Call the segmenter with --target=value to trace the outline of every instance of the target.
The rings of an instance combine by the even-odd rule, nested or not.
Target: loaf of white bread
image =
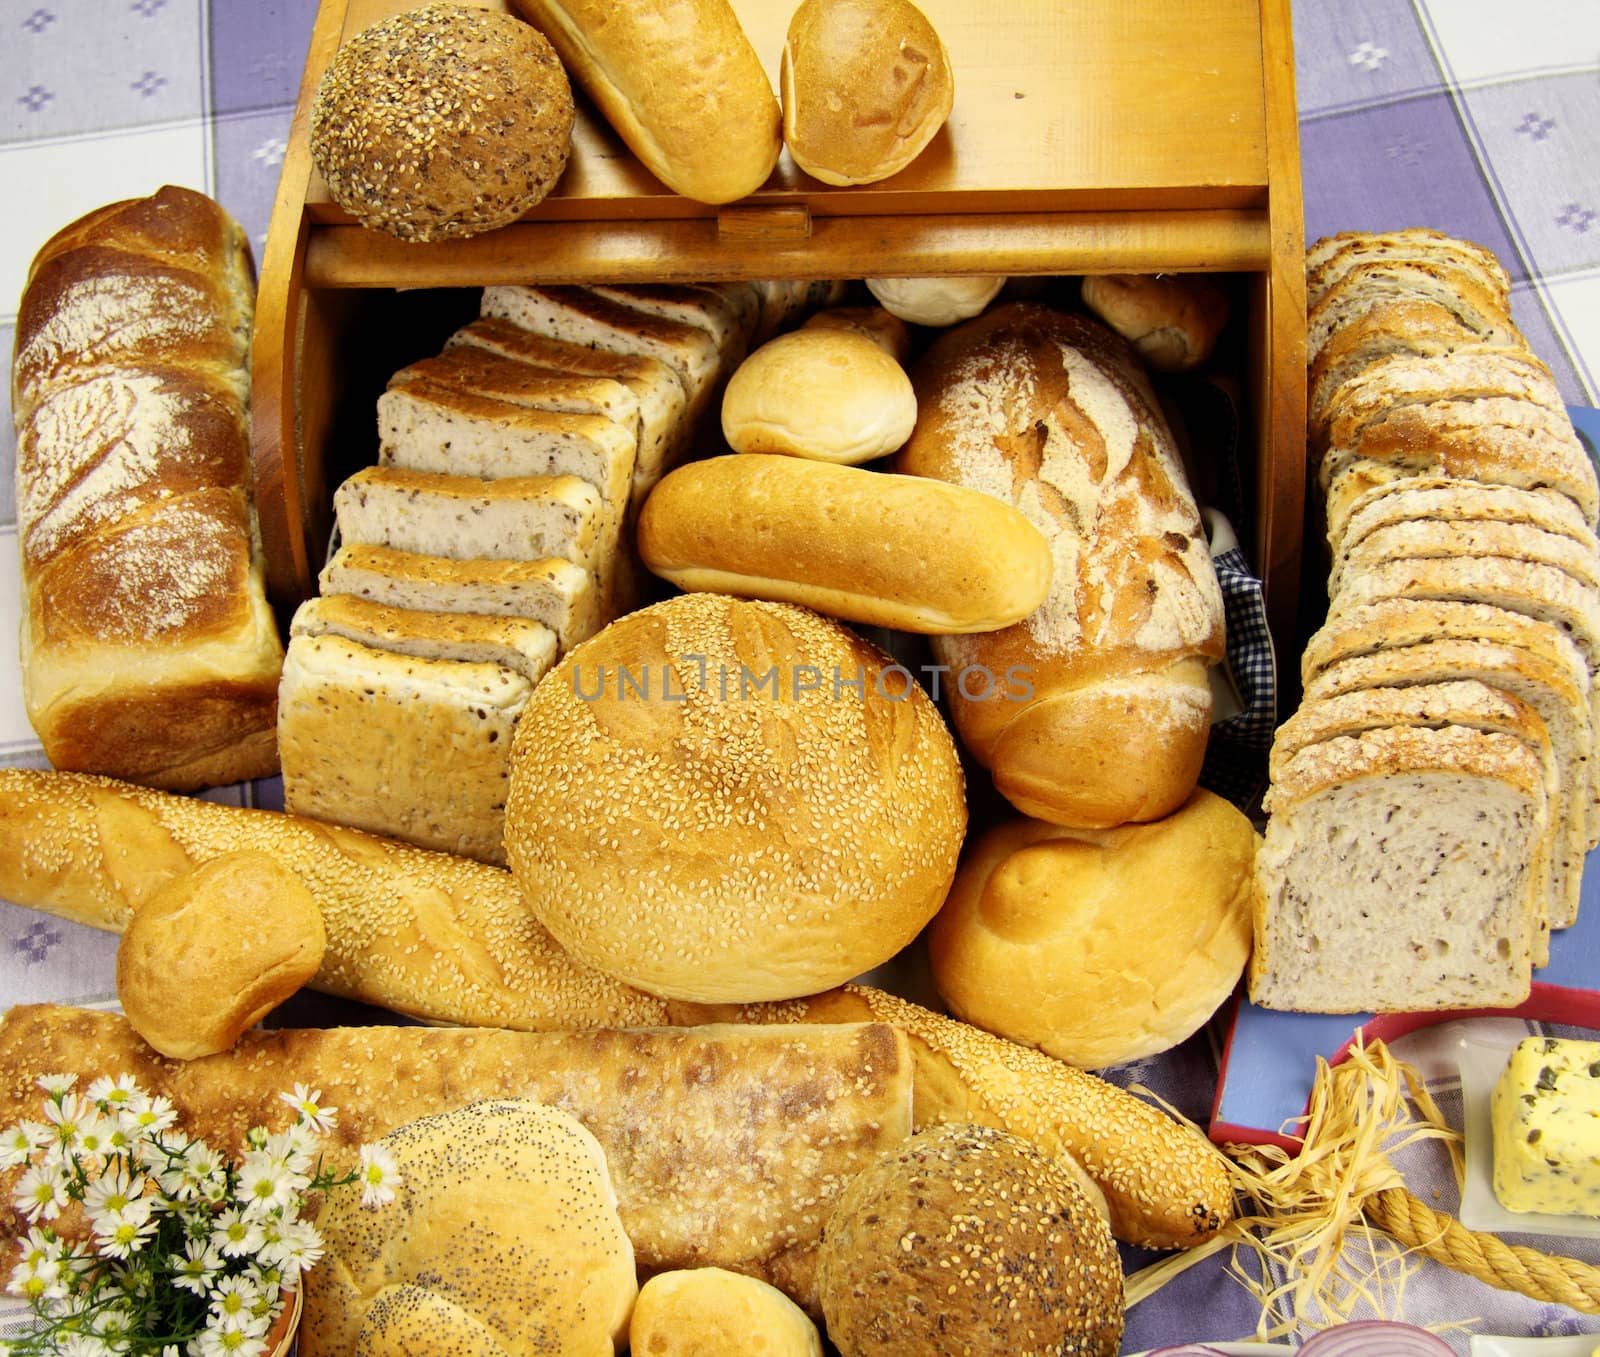
[[[1118,1238],[1151,1248],[1182,1247],[1203,1242],[1232,1216],[1232,1195],[1222,1158],[1201,1133],[1142,1100],[1063,1063],[876,989],[851,984],[801,1001],[717,1007],[656,1000],[573,960],[533,921],[510,874],[481,863],[290,815],[225,806],[86,776],[0,769],[0,897],[91,926],[116,932],[161,885],[225,853],[252,847],[272,855],[300,877],[326,921],[326,950],[314,987],[438,1023],[539,1030],[739,1022],[767,1024],[890,1022],[910,1037],[915,1073],[914,1124],[969,1120],[1010,1129],[1053,1153],[1069,1152],[1104,1191]],[[322,1071],[303,1061],[295,1078]]]
[[[1309,423],[1330,555],[1328,616],[1303,653],[1304,701],[1274,740],[1265,842],[1257,861],[1255,942],[1250,971],[1250,997],[1265,1006],[1318,1011],[1399,1011],[1514,1006],[1529,994],[1533,969],[1547,959],[1551,932],[1575,921],[1585,854],[1600,840],[1594,748],[1600,717],[1600,541],[1594,532],[1600,487],[1549,371],[1528,349],[1510,315],[1510,278],[1488,249],[1428,229],[1327,236],[1307,250]]]
[[[253,267],[244,233],[214,201],[191,190],[168,187],[147,198],[112,203],[63,228],[38,250],[18,308],[11,403],[17,436],[16,506],[23,598],[20,645],[24,702],[47,757],[58,768],[100,772],[182,791],[276,773],[275,704],[282,649],[265,588],[251,489],[248,357],[254,302]]]
[[[919,409],[916,429],[896,460],[896,470],[954,482],[1010,502],[1044,534],[1055,558],[1049,593],[1042,605],[1017,624],[987,634],[936,638],[935,654],[950,670],[950,708],[963,741],[1008,800],[1030,816],[1067,826],[1093,828],[1159,818],[1182,804],[1196,784],[1210,728],[1209,667],[1223,656],[1223,605],[1201,520],[1168,426],[1143,370],[1124,341],[1098,322],[1027,302],[1005,303],[941,335],[914,369]]]

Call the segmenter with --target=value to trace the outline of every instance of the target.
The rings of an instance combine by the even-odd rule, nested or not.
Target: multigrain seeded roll
[[[805,608],[705,593],[678,596],[622,618],[573,651],[538,685],[521,718],[513,746],[505,828],[507,860],[534,915],[575,958],[663,998],[742,1004],[814,994],[882,963],[910,941],[944,901],[967,822],[963,781],[954,742],[931,700],[907,672],[847,628]]]
[[[512,222],[543,199],[563,173],[570,149],[575,109],[566,73],[552,46],[536,29],[509,15],[441,2],[400,14],[369,27],[338,49],[323,78],[311,111],[310,143],[313,159],[336,202],[362,223],[406,240],[429,241],[477,234]]]
[[[1110,1230],[1068,1170],[1026,1142],[1005,1132],[973,1125],[948,1125],[917,1134],[861,1172],[842,1194],[824,1230],[817,1277],[829,1339],[845,1357],[915,1357],[934,1352],[971,1357],[1044,1357],[1045,1353],[1110,1357],[1118,1351],[1123,1327],[1122,1269]]]

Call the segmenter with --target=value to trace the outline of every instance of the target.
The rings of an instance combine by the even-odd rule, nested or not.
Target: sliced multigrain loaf
[[[714,285],[633,283],[629,284],[593,284],[590,289],[598,295],[653,316],[706,330],[717,344],[724,376],[746,356],[760,318],[760,299],[747,284]]]
[[[528,618],[480,614],[436,612],[394,607],[351,594],[334,594],[307,599],[296,610],[291,621],[290,637],[334,635],[369,647],[422,658],[447,659],[497,665],[522,675],[531,683],[537,683],[555,662],[557,645],[555,634],[545,625]]]
[[[1515,1006],[1530,993],[1536,890],[1533,862],[1547,813],[1538,758],[1514,736],[1456,726],[1443,729],[1389,728],[1310,745],[1291,759],[1269,791],[1267,824],[1255,871],[1255,943],[1248,974],[1250,998],[1264,1007],[1317,1012],[1416,1011]]]
[[[1477,640],[1422,640],[1415,644],[1356,655],[1328,664],[1306,686],[1302,705],[1315,705],[1341,696],[1381,688],[1403,688],[1469,680],[1497,689],[1529,705],[1542,719],[1561,774],[1558,796],[1548,809],[1553,822],[1548,917],[1550,928],[1566,927],[1575,918],[1592,814],[1588,771],[1593,739],[1586,696],[1558,665],[1531,651]]]
[[[544,374],[568,374],[614,380],[626,386],[636,398],[639,416],[639,440],[634,473],[636,499],[639,485],[651,486],[680,459],[689,437],[684,388],[673,369],[657,358],[641,354],[616,353],[539,335],[498,317],[484,317],[455,331],[445,345],[447,353],[462,347],[481,350],[528,365]]]
[[[1600,591],[1600,553],[1592,540],[1587,545],[1561,533],[1547,532],[1529,523],[1435,519],[1413,519],[1373,528],[1353,543],[1347,535],[1343,550],[1334,556],[1328,585],[1330,596],[1339,591],[1347,575],[1403,559],[1450,559],[1464,557],[1496,557],[1557,567],[1589,591]]]
[[[656,357],[673,369],[684,386],[690,427],[697,425],[723,367],[717,342],[701,327],[648,314],[584,287],[504,285],[485,288],[480,305],[482,316],[503,318],[521,327],[553,338],[615,352]]]
[[[342,546],[318,575],[322,594],[352,594],[394,607],[427,611],[473,613],[532,618],[554,631],[561,654],[594,633],[599,627],[599,604],[593,575],[579,566],[564,560],[511,561],[480,559],[458,560],[406,552],[383,546]]]
[[[1570,498],[1551,489],[1529,489],[1456,479],[1419,477],[1407,478],[1378,486],[1350,508],[1335,554],[1351,549],[1372,531],[1394,524],[1417,520],[1441,520],[1463,523],[1489,522],[1526,524],[1545,532],[1564,535],[1587,549],[1600,552],[1600,541]]]
[[[417,471],[391,465],[362,468],[340,484],[332,498],[341,541],[346,544],[383,545],[414,553],[461,559],[477,557],[510,560],[564,559],[603,574],[602,549],[609,545],[605,539],[606,506],[595,486],[574,476],[484,478]]]
[[[280,689],[278,739],[283,767],[285,808],[292,813],[366,830],[427,847],[504,866],[503,829],[509,753],[516,724],[534,686],[522,673],[494,664],[412,656],[366,646],[337,635],[301,635],[290,638]]]
[[[1319,238],[1307,248],[1305,259],[1308,305],[1314,305],[1334,285],[1355,268],[1367,264],[1406,260],[1445,263],[1471,273],[1479,284],[1505,304],[1509,305],[1510,279],[1499,259],[1487,247],[1428,228],[1406,228],[1383,232],[1346,232]]]
[[[1274,784],[1285,776],[1289,761],[1302,749],[1334,739],[1383,729],[1413,727],[1439,729],[1455,726],[1510,735],[1520,740],[1539,759],[1548,813],[1545,833],[1540,841],[1533,874],[1543,885],[1534,944],[1534,965],[1547,962],[1551,919],[1566,914],[1571,823],[1563,817],[1566,771],[1558,761],[1545,721],[1532,706],[1504,690],[1473,679],[1358,689],[1305,701],[1276,731],[1269,757],[1269,778]],[[1561,872],[1556,871],[1557,853],[1563,857]]]

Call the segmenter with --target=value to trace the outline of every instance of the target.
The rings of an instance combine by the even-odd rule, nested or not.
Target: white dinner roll
[[[869,278],[864,281],[872,295],[890,312],[909,323],[932,327],[946,327],[978,315],[998,294],[1007,280],[1004,276],[971,275],[965,276],[890,278]]]
[[[699,593],[681,595],[625,616],[573,650],[541,681],[525,709],[513,743],[505,832],[508,863],[535,917],[578,960],[661,997],[727,1003],[794,998],[819,992],[878,965],[910,942],[938,909],[952,880],[966,822],[963,778],[954,742],[934,704],[906,671],[845,626],[798,606]]]
[[[641,1287],[630,1324],[630,1351],[638,1357],[822,1357],[821,1338],[814,1322],[785,1294],[762,1280],[716,1267],[673,1270],[653,1276]]]
[[[409,1122],[380,1138],[399,1168],[395,1200],[376,1210],[362,1206],[360,1182],[331,1188],[315,1220],[327,1255],[307,1276],[299,1341],[300,1357],[394,1357],[417,1353],[526,1357],[548,1352],[607,1357],[623,1345],[638,1289],[634,1251],[621,1221],[605,1153],[595,1136],[568,1112],[530,1099],[481,1101]]]
[[[802,324],[805,329],[845,330],[862,334],[877,343],[902,366],[910,362],[912,351],[911,331],[907,323],[879,304],[830,307],[812,313]]]
[[[815,178],[832,185],[866,184],[885,179],[911,164],[943,126],[954,104],[954,78],[948,55],[931,22],[910,0],[803,0],[791,17],[779,65],[784,141],[797,166]]]
[[[1168,1050],[1196,1031],[1235,990],[1251,948],[1250,896],[1257,836],[1249,819],[1222,797],[1198,788],[1184,805],[1163,820],[1102,830],[1074,830],[1019,817],[993,827],[968,851],[946,903],[928,932],[929,959],[937,989],[955,1014],[980,1027],[1089,1070]]]

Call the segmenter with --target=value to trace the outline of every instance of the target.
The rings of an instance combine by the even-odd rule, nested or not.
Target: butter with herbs
[[[1531,1037],[1516,1045],[1492,1095],[1494,1187],[1497,1200],[1509,1211],[1569,1215],[1600,1216],[1600,1041]]]

